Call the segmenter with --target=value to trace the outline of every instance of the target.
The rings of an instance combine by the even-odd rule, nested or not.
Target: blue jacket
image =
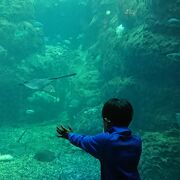
[[[71,143],[81,148],[99,160],[101,165],[101,180],[140,180],[140,177],[137,168],[141,153],[142,147],[141,139],[137,136],[133,136],[129,128],[119,127],[112,127],[112,128],[103,133],[93,136],[84,136],[77,134],[73,133],[69,133],[68,137]]]

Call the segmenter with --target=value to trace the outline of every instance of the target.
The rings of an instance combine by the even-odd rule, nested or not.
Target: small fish
[[[7,154],[1,155],[0,153],[0,161],[9,161],[13,160],[13,156],[9,154]]]
[[[69,40],[64,40],[64,44],[69,45],[71,44],[71,41]]]
[[[36,28],[43,28],[43,24],[41,22],[34,20],[30,21],[30,23]]]
[[[107,16],[111,14],[111,11],[110,10],[106,10],[106,13],[105,13]]]
[[[89,27],[90,27],[96,23],[98,18],[97,18],[96,14],[91,20],[88,26]]]
[[[69,107],[72,108],[76,108],[80,106],[80,101],[76,99],[72,99],[70,102]]]
[[[169,53],[171,54],[167,54],[166,57],[174,62],[180,62],[180,53]]]
[[[136,12],[134,10],[130,9],[126,9],[124,13],[124,15],[129,16],[127,17],[131,16],[131,17],[136,15]]]
[[[180,20],[176,18],[171,18],[169,19],[168,19],[167,23],[168,25],[173,27],[176,26],[180,26]]]
[[[119,39],[121,37],[124,30],[125,29],[123,25],[121,23],[118,27],[117,25],[115,32],[116,30],[116,34],[118,37]]]
[[[26,112],[26,114],[30,115],[35,113],[36,112],[32,109],[28,109],[24,112]]]

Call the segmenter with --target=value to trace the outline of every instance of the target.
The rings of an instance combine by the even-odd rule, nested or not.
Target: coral
[[[101,116],[101,106],[96,106],[94,107],[86,107],[80,111],[76,114],[74,116],[71,123],[73,123],[73,126],[76,127],[76,131],[82,134],[93,134],[102,132],[103,124],[103,122]],[[79,119],[80,121],[82,123],[79,123]],[[96,127],[94,126],[96,123]]]
[[[110,97],[114,96],[118,96],[124,92],[126,91],[127,93],[128,89],[132,89],[135,85],[136,87],[136,79],[135,81],[134,77],[125,77],[117,76],[113,78],[108,81],[105,82],[103,86],[103,90],[102,92],[104,93],[104,97],[110,96]]]
[[[30,22],[24,21],[15,24],[5,19],[0,19],[0,32],[1,44],[7,51],[10,57],[11,56],[12,56],[16,58],[23,58],[34,53],[42,50],[44,43],[42,29],[38,27],[33,26]]]
[[[0,10],[0,16],[9,20],[10,21],[14,22],[18,22],[26,20],[30,20],[30,19],[34,18],[34,4],[32,0],[25,0],[27,1],[19,0],[13,0],[12,2],[9,0],[3,0],[1,1]]]
[[[138,126],[144,129],[168,129],[170,125],[173,126],[171,122],[175,123],[175,113],[178,112],[179,102],[179,82],[178,84],[179,78],[174,78],[179,76],[179,54],[180,50],[179,27],[174,28],[168,26],[168,21],[171,20],[176,21],[176,26],[180,19],[176,9],[179,9],[179,5],[177,1],[168,1],[164,2],[164,6],[161,9],[160,7],[163,2],[161,0],[153,1],[135,0],[129,1],[123,0],[118,2],[118,8],[114,12],[118,11],[115,16],[112,12],[109,16],[108,26],[103,26],[97,27],[98,31],[95,32],[98,33],[96,42],[89,49],[89,53],[93,58],[98,60],[97,66],[102,82],[99,86],[101,89],[100,93],[103,98],[111,96],[126,97],[131,98],[138,110]],[[125,28],[122,36],[118,38],[116,34],[116,27],[121,23]],[[97,12],[96,17],[98,23],[102,17]],[[100,4],[96,4],[96,8],[101,9]],[[171,99],[171,104],[167,99]],[[132,76],[132,80],[128,78]]]
[[[33,1],[29,0],[25,1],[21,0],[15,0],[12,2],[8,0],[2,0],[0,6],[0,33],[1,45],[7,50],[8,54],[10,57],[14,57],[16,59],[21,59],[36,52],[40,52],[42,49],[44,45],[44,41],[42,27],[38,26],[37,27],[37,23],[34,19],[34,6]]]
[[[37,91],[28,96],[25,102],[26,105],[25,106],[21,111],[22,115],[20,116],[26,117],[27,121],[35,123],[36,122],[40,122],[50,120],[57,117],[60,111],[60,107],[59,109],[60,103],[60,98],[55,95],[55,94],[53,95],[49,93],[42,91]],[[48,111],[45,110],[49,109],[48,110]]]
[[[79,61],[74,61],[75,58],[79,58],[76,52],[73,51],[67,47],[61,44],[56,45],[58,46],[46,46],[45,53],[43,54],[35,54],[23,59],[21,63],[17,65],[17,78],[19,83],[30,80],[40,78],[57,77],[62,75],[71,73],[76,72],[74,65]],[[45,91],[32,91],[22,86],[21,86],[23,93],[28,93],[24,101],[25,106],[21,112],[21,117],[23,116],[27,117],[28,121],[37,122],[41,121],[41,119],[45,120],[49,120],[53,118],[58,116],[61,111],[60,109],[65,105],[69,106],[68,102],[77,97],[71,97],[71,92],[75,88],[72,88],[73,85],[71,79],[74,81],[77,78],[75,77],[67,79],[62,79],[51,84],[53,86],[54,92],[48,91],[48,86],[41,90]],[[49,111],[46,115],[45,111],[48,107]]]
[[[144,133],[143,138],[143,148],[141,161],[140,166],[140,171],[142,179],[146,179],[148,176],[148,179],[152,179],[157,180],[161,178],[163,178],[166,180],[171,179],[173,173],[173,178],[176,180],[179,178],[179,171],[178,171],[180,163],[179,159],[180,153],[180,146],[179,142],[180,132],[178,129],[172,129],[163,133],[157,132],[150,132]]]
[[[23,22],[19,23],[16,27],[12,41],[12,48],[10,48],[10,52],[14,55],[22,57],[25,57],[32,54],[36,52],[40,52],[42,50],[44,43],[43,34],[42,29],[32,26],[34,25],[26,21]]]
[[[109,84],[107,85],[111,87],[115,86],[119,87],[124,86],[130,86],[135,84],[135,79],[132,77],[116,77],[107,82]]]
[[[177,51],[180,47],[177,39],[174,37],[168,36],[170,37],[166,37],[162,34],[155,34],[149,30],[147,26],[145,25],[143,25],[136,28],[130,33],[126,34],[126,35],[123,40],[123,44],[121,41],[121,47],[128,48],[131,53],[133,53],[133,56],[137,56],[141,55],[142,56],[161,55],[162,57],[163,53],[165,58],[165,54],[172,52],[175,50]]]
[[[15,24],[8,21],[9,20],[3,19],[1,17],[0,22],[0,33],[1,45],[8,50],[11,46],[15,31],[16,27],[16,25]]]
[[[98,102],[99,104],[101,94],[99,86],[100,83],[102,82],[100,78],[99,73],[97,70],[93,69],[93,67],[84,66],[84,68],[79,71],[78,74],[80,74],[79,78],[76,81],[75,87],[75,91],[77,95],[80,99],[85,99],[87,100],[83,102],[86,103],[83,105],[88,106],[92,106],[97,105]]]
[[[55,103],[59,102],[59,98],[56,97],[46,92],[42,91],[36,91],[38,92],[34,92],[29,98],[28,96],[28,101],[31,103],[37,104],[42,103],[42,104],[45,103],[52,104],[50,103]]]

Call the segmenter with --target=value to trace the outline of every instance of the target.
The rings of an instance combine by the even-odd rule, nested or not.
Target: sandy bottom
[[[82,150],[72,145],[67,140],[56,138],[56,123],[52,123],[50,124],[44,124],[28,125],[28,127],[0,127],[0,180],[30,180],[28,179],[37,180],[100,180],[100,163],[94,158]],[[158,180],[160,179],[169,180],[173,177],[174,180],[179,180],[180,175],[179,171],[180,165],[180,130],[178,129],[160,132],[142,132],[143,146],[143,150],[139,166],[139,170],[142,180]],[[50,162],[38,161],[35,157],[38,151],[50,151],[53,157]],[[2,161],[1,157],[7,154],[11,155],[14,158],[6,161]],[[46,157],[42,157],[46,159],[48,155]]]
[[[0,155],[8,154],[12,155],[14,159],[5,161],[0,161],[0,179],[4,180],[9,179],[14,180],[23,179],[54,180],[96,180],[100,179],[99,176],[99,162],[95,159],[89,155],[78,148],[74,147],[67,141],[56,137],[56,125],[35,125],[37,126],[25,127],[11,127],[13,128],[5,127],[0,127]],[[36,160],[34,157],[37,152],[43,150],[48,150],[55,153],[55,159],[49,162],[44,162]],[[20,138],[24,131],[25,131],[24,135]]]

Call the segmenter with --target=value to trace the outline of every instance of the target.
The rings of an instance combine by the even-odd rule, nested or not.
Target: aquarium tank
[[[99,161],[81,149],[74,146],[67,140],[57,137],[56,127],[60,125],[69,126],[78,134],[87,135],[95,135],[103,132],[103,122],[101,112],[104,103],[111,98],[126,98],[132,103],[134,110],[134,117],[130,128],[134,134],[139,134],[142,139],[142,153],[138,169],[142,180],[180,180],[180,174],[180,0],[0,0],[0,145],[0,180],[7,180],[100,180],[100,165]]]

